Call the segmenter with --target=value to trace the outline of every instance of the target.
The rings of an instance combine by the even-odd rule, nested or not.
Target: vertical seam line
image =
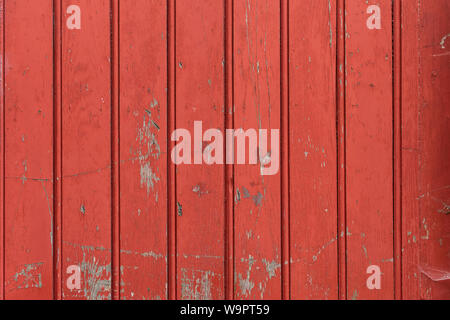
[[[111,69],[111,108],[112,106],[111,115],[112,123],[111,128],[112,132],[111,151],[112,175],[111,180],[112,204],[112,283],[112,300],[120,300],[120,209],[120,47],[120,39],[119,28],[120,10],[118,0],[111,0],[111,54],[112,58]]]
[[[282,158],[281,165],[281,231],[282,273],[281,277],[282,293],[282,300],[290,300],[290,212],[289,203],[290,199],[289,194],[289,0],[280,0],[280,30],[281,46],[280,50],[281,56],[280,80],[281,92],[281,119],[280,123],[281,127],[281,143],[282,147],[281,154]]]
[[[5,300],[5,259],[6,255],[5,244],[5,100],[5,87],[5,39],[5,2],[6,1],[2,0],[1,7],[1,21],[2,25],[1,36],[1,47],[2,52],[1,71],[2,82],[1,113],[1,150],[1,159],[2,163],[1,166],[0,189],[1,194],[0,196],[1,206],[0,210],[1,214],[1,224],[0,228],[1,236],[1,248],[0,283],[0,300]]]
[[[233,153],[233,150],[228,150],[228,144],[224,144],[225,154],[225,161],[224,165],[225,171],[225,267],[225,298],[231,301],[234,297],[234,205],[233,201],[234,193],[234,165],[226,163],[228,151]],[[225,107],[225,117],[224,121],[225,133],[227,129],[234,129],[234,39],[234,0],[225,0],[225,31],[224,36],[225,52]]]
[[[62,10],[61,12],[62,5],[61,0],[54,0],[53,5],[54,32],[53,47],[53,66],[54,76],[53,93],[54,97],[53,104],[53,120],[54,124],[53,133],[53,194],[54,197],[53,206],[54,215],[53,220],[53,265],[54,269],[53,282],[53,291],[54,299],[58,300],[62,300]]]
[[[394,193],[393,197],[394,201],[394,277],[394,297],[397,301],[402,299],[402,209],[402,139],[401,126],[402,122],[401,109],[402,108],[401,101],[402,94],[401,91],[402,71],[401,66],[402,59],[401,36],[401,0],[393,0],[393,39],[394,37],[393,46],[393,109],[394,107],[393,122],[394,127],[393,134],[393,148],[394,156],[393,161],[394,189]]]

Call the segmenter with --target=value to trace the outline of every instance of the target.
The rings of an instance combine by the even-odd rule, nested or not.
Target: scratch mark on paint
[[[423,227],[426,232],[425,236],[422,236],[421,239],[425,240],[429,240],[429,232],[428,227],[426,223],[426,218],[423,218],[422,223]]]
[[[240,202],[241,198],[241,194],[239,188],[236,188],[236,190],[235,203],[236,203]]]
[[[21,178],[22,180],[22,184],[26,184],[25,183],[27,180],[26,174],[28,170],[27,160],[24,160],[22,163],[22,164],[24,168],[24,172]]]
[[[80,248],[83,252],[96,251],[103,251],[110,252],[111,250],[102,246],[96,246],[82,245],[75,243],[67,241],[63,241],[63,243],[75,248]]]
[[[365,245],[362,245],[362,248],[364,252],[365,257],[368,258],[367,247],[366,249]]]
[[[332,1],[328,0],[328,17],[329,35],[330,36],[329,43],[330,48],[332,48],[333,36],[333,34],[331,22],[331,2]]]
[[[50,201],[49,196],[45,187],[44,181],[41,181],[42,188],[43,188],[46,199],[50,217],[50,238],[50,242],[53,249],[53,232],[54,227],[53,222],[52,205]],[[53,250],[52,251],[52,256],[53,254]]]
[[[337,241],[337,237],[335,237],[320,247],[318,251],[314,254],[312,258],[313,262],[317,261],[319,255],[327,248],[335,242]]]
[[[86,259],[86,252],[83,252],[83,260],[80,265],[81,271],[84,275],[84,295],[86,299],[91,300],[97,300],[110,299],[111,289],[111,282],[110,278],[111,270],[111,264],[101,265],[94,255],[88,262]]]

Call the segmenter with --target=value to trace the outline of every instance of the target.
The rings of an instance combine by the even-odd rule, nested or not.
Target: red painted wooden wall
[[[0,0],[1,95],[0,108],[0,298],[9,299],[433,299],[450,298],[450,135],[450,2],[446,0],[421,1],[397,0],[190,0]],[[173,131],[178,128],[193,130],[195,121],[202,121],[203,129],[280,129],[280,169],[276,175],[261,176],[261,164],[233,165],[175,165],[171,159]],[[367,268],[375,265],[381,269],[381,288],[369,289]],[[67,285],[74,266],[80,268],[81,286],[75,289]]]

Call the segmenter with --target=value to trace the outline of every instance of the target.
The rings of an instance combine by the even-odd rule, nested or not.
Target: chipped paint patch
[[[237,190],[236,199],[237,202],[241,200],[241,198],[246,199],[250,199],[250,197],[256,206],[261,206],[262,202],[264,197],[262,193],[258,191],[255,195],[251,195],[249,191],[244,187],[242,187],[242,195],[238,188]]]
[[[87,253],[83,252],[83,260],[80,266],[84,281],[84,289],[83,287],[84,297],[88,300],[99,300],[110,299],[111,291],[111,282],[110,278],[111,272],[111,264],[101,265],[94,255],[93,259],[86,260],[86,254]]]
[[[124,254],[133,255],[138,255],[144,257],[151,257],[156,260],[166,257],[162,254],[159,254],[152,251],[144,252],[134,252],[130,250],[123,250],[123,249],[119,251]]]
[[[211,286],[212,287],[211,283],[214,273],[210,271],[196,270],[189,271],[188,269],[181,268],[182,277],[181,278],[181,300],[212,300]]]
[[[11,285],[16,289],[42,288],[42,275],[40,270],[44,264],[43,262],[37,262],[39,263],[25,264],[19,268],[21,269],[13,275],[10,281],[8,281],[8,287]]]
[[[447,203],[443,201],[441,201],[442,207],[442,208],[438,210],[438,213],[443,213],[441,214],[449,215],[450,213],[450,205]]]
[[[140,173],[140,184],[141,188],[145,186],[147,191],[147,197],[150,193],[150,190],[153,190],[155,185],[159,180],[158,176],[153,172],[150,163],[143,163],[145,164],[141,164]]]
[[[236,188],[235,203],[236,203],[240,202],[241,198],[241,194],[239,188]]]
[[[359,290],[355,289],[352,296],[351,300],[357,300],[359,295],[358,292],[358,291]]]
[[[159,125],[152,118],[152,110],[158,107],[160,103],[154,98],[150,104],[150,110],[146,109],[143,118],[142,126],[138,128],[136,140],[139,145],[133,155],[133,163],[137,160],[140,166],[140,187],[145,188],[147,192],[147,197],[154,190],[155,184],[160,181],[157,170],[155,171],[152,167],[152,160],[159,160],[161,153],[161,149],[157,140],[156,135],[159,130]],[[157,197],[156,193],[154,197]]]
[[[177,204],[177,212],[178,216],[182,217],[181,216],[183,215],[183,211],[182,206],[178,201]]]
[[[255,264],[256,260],[250,254],[247,260],[248,264],[248,268],[247,269],[245,278],[244,279],[241,273],[238,274],[238,282],[240,290],[241,295],[247,297],[250,295],[255,285],[250,279],[251,272],[254,264]],[[240,260],[244,261],[246,260],[242,259]]]

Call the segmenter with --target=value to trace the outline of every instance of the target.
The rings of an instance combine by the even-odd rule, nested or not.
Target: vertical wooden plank
[[[286,300],[291,299],[291,273],[290,234],[290,192],[289,161],[290,129],[289,124],[290,120],[289,107],[289,92],[290,88],[289,79],[289,1],[280,1],[280,66],[280,81],[281,91],[280,105],[281,147],[280,153],[281,177],[281,269],[281,299]]]
[[[110,4],[109,0],[84,0],[74,1],[64,0],[62,8],[64,13],[70,5],[78,5],[81,11],[81,29],[67,29],[65,21],[72,13],[66,14],[63,23],[63,48],[62,52],[63,70],[63,124],[63,243],[62,257],[63,261],[64,284],[67,278],[65,271],[69,265],[78,265],[81,269],[81,290],[70,290],[64,285],[63,292],[65,299],[109,299],[111,295],[111,152],[111,90]]]
[[[280,160],[278,136],[276,147],[271,139],[272,129],[280,131],[280,3],[275,1],[247,1],[237,0],[234,5],[234,22],[235,28],[234,43],[235,61],[234,84],[235,101],[234,105],[235,117],[235,129],[254,130],[256,136],[260,129],[267,130],[267,153],[262,155],[255,149],[257,164],[249,164],[249,158],[251,154],[250,139],[246,139],[246,149],[242,150],[236,142],[236,152],[246,152],[246,164],[235,164],[235,297],[239,299],[281,299],[281,225],[280,172],[279,168]],[[278,167],[274,175],[261,175],[263,163],[267,158],[271,160],[270,166],[276,162]]]
[[[401,202],[402,174],[402,146],[401,127],[402,123],[401,116],[401,60],[401,0],[394,0],[393,5],[393,64],[393,142],[393,157],[394,188],[393,192],[394,210],[394,219],[393,223],[394,231],[394,297],[397,301],[402,299],[402,216]]]
[[[336,114],[336,7],[334,3],[325,0],[321,1],[290,1],[290,141],[291,253],[292,263],[291,270],[292,299],[338,299],[337,230],[337,211]]]
[[[121,255],[120,236],[120,180],[120,94],[120,35],[120,8],[119,0],[112,0],[110,5],[111,15],[111,167],[111,204],[112,208],[111,217],[112,221],[111,226],[111,244],[112,248],[111,257],[111,269],[112,277],[111,282],[112,300],[120,300],[120,283],[121,279],[120,268]]]
[[[167,214],[167,97],[167,64],[166,3],[154,0],[126,0],[120,2],[120,105],[121,191],[121,264],[122,272],[121,299],[167,299]],[[148,21],[152,21],[152,28],[148,30]]]
[[[447,86],[450,80],[449,61],[450,36],[449,32],[450,24],[448,18],[450,7],[448,1],[429,1],[403,2],[404,31],[403,50],[403,78],[408,80],[403,82],[403,136],[404,142],[403,155],[404,159],[403,166],[404,186],[403,193],[404,219],[404,265],[403,272],[404,294],[406,299],[448,299],[450,292],[449,281],[438,281],[440,273],[449,271],[450,259],[448,253],[450,248],[449,239],[450,224],[448,219],[450,191],[449,159],[450,141],[448,133],[450,115],[448,104],[450,93]]]
[[[176,144],[169,138],[176,127],[176,37],[176,9],[175,0],[168,0],[167,3],[167,92],[167,136],[168,140],[167,145],[167,195],[168,199],[167,203],[168,225],[167,231],[168,235],[168,275],[167,279],[168,285],[168,299],[173,300],[177,299],[176,287],[177,289],[177,282],[176,275],[177,271],[176,240],[176,219],[177,215],[176,210],[177,206],[176,201],[176,167],[169,154]]]
[[[450,5],[448,1],[439,0],[431,2],[420,1],[419,6],[419,66],[418,72],[419,78],[419,99],[418,122],[419,158],[420,162],[419,171],[419,193],[417,197],[419,202],[420,244],[420,257],[419,266],[421,270],[421,299],[450,299],[450,281],[438,281],[433,274],[434,270],[444,270],[448,274],[450,267],[450,221],[448,217],[450,210],[450,139],[448,135],[450,124],[450,111],[448,105],[450,94],[449,86],[450,80],[449,58],[450,52]]]
[[[58,300],[62,300],[62,262],[61,258],[62,250],[62,58],[62,1],[60,0],[53,0],[53,16],[54,20],[53,29],[53,135],[53,173],[54,177],[53,194],[54,219],[53,234],[54,239],[53,258],[53,264],[54,268],[53,275],[54,299]]]
[[[8,1],[6,5],[5,36],[5,121],[5,148],[7,152],[5,156],[5,200],[5,239],[5,295],[6,299],[51,299],[53,295],[52,243],[53,239],[52,228],[53,213],[52,198],[52,119],[52,1]]]
[[[224,299],[224,191],[224,169],[222,165],[203,165],[187,164],[177,166],[177,260],[178,297],[182,299]],[[176,90],[177,98],[176,120],[177,128],[188,129],[192,137],[192,154],[202,155],[202,151],[209,143],[196,147],[194,145],[194,121],[202,121],[203,131],[213,128],[223,131],[224,126],[224,1],[206,0],[197,0],[193,1],[176,1]]]
[[[4,235],[5,229],[4,230],[5,207],[4,203],[5,199],[4,196],[5,170],[5,111],[4,78],[4,46],[4,23],[5,19],[4,2],[3,0],[0,3],[0,300],[4,300],[4,290],[5,284],[4,280],[5,256],[5,239]]]
[[[346,58],[347,62],[346,115],[347,211],[347,256],[348,262],[347,273],[348,281],[347,298],[352,299],[393,299],[393,157],[393,136],[392,125],[393,121],[392,88],[392,14],[391,1],[386,0],[373,3],[346,1]],[[373,265],[381,269],[381,288],[370,290],[366,284],[367,278],[372,274],[367,274],[367,268]],[[378,29],[376,14],[380,13],[381,24]],[[375,28],[369,29],[372,24]]]
[[[347,82],[346,78],[347,70],[345,54],[346,25],[345,24],[346,19],[345,0],[338,0],[336,4],[337,6],[336,10],[337,16],[336,25],[336,50],[337,56],[336,61],[336,105],[337,157],[337,223],[338,239],[337,237],[338,247],[338,297],[341,301],[347,299],[347,246],[346,227],[347,223],[346,218],[346,128],[346,86]]]
[[[402,225],[403,233],[402,237],[403,247],[403,266],[402,270],[403,294],[403,299],[420,299],[420,287],[419,254],[420,227],[419,204],[418,196],[421,192],[418,182],[418,174],[420,165],[419,158],[419,145],[417,121],[419,106],[419,73],[419,47],[419,12],[420,8],[417,1],[402,1],[402,77],[408,81],[402,81],[402,170],[403,181],[402,188],[402,206],[403,218]]]

